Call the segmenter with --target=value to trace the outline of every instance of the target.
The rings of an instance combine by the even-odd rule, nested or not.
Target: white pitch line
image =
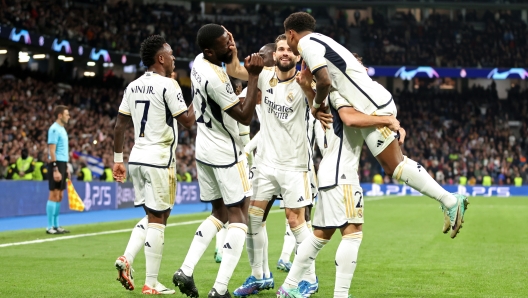
[[[101,232],[81,234],[78,235],[64,236],[54,238],[40,239],[27,241],[8,243],[0,244],[0,248],[7,247],[25,245],[41,243],[50,242],[80,238],[95,236],[113,234],[120,233],[129,232],[133,229],[122,229],[118,230],[114,230]],[[167,227],[180,226],[195,224],[203,222],[203,220],[193,220],[195,221],[190,221],[174,223],[168,224]],[[369,201],[373,201],[394,198],[398,196],[386,196],[376,197],[364,197]],[[272,210],[268,213],[277,213],[284,212],[281,208],[276,210]]]
[[[80,238],[95,236],[112,234],[128,232],[132,231],[132,229],[122,229],[118,230],[114,230],[101,232],[81,234],[78,235],[64,236],[53,238],[41,239],[26,241],[10,243],[0,244],[0,248],[7,247],[25,245],[41,243],[50,242]],[[174,223],[168,224],[167,227],[180,226],[195,224],[203,222],[203,220],[193,220],[195,221],[190,221]],[[271,210],[270,213],[284,212],[282,210]]]

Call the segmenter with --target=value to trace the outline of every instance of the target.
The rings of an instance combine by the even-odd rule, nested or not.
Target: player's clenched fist
[[[114,179],[118,182],[124,182],[124,180],[126,177],[126,169],[123,163],[115,163],[113,169],[113,175]]]
[[[249,56],[245,58],[245,62],[244,66],[250,75],[256,75],[258,76],[261,72],[264,66],[264,63],[262,58],[258,53],[254,53]]]

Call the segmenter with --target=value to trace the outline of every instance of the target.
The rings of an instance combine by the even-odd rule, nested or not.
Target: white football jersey
[[[319,180],[319,189],[324,189],[343,184],[348,184],[359,185],[359,180],[358,171],[363,139],[360,129],[349,127],[344,125],[340,118],[337,110],[333,106],[351,106],[344,99],[340,97],[336,99],[329,95],[332,104],[328,105],[333,118],[332,128],[326,130],[325,136],[327,147],[323,152],[323,157],[319,165],[317,176]]]
[[[244,147],[241,140],[239,131],[238,122],[225,112],[240,102],[234,91],[227,74],[222,67],[215,65],[204,59],[202,53],[195,58],[191,74],[193,100],[197,124],[196,149],[196,160],[207,165],[219,167],[228,167],[246,159],[243,149]]]
[[[365,68],[353,55],[353,54],[340,44],[329,37],[318,33],[311,33],[300,39],[298,46],[298,50],[311,71],[315,73],[323,67],[327,67],[332,81],[332,86],[331,90],[336,90],[359,111],[365,114],[370,115],[374,112],[388,105],[392,102],[392,95],[381,85],[370,78]]]
[[[129,164],[144,165],[156,167],[167,167],[174,166],[175,162],[175,154],[178,134],[176,125],[173,118],[188,110],[187,109],[180,87],[176,81],[170,78],[164,77],[152,72],[147,72],[129,84],[125,90],[123,98],[119,109],[119,113],[132,117],[134,129],[135,142],[130,155]]]
[[[261,108],[260,104],[257,104],[255,108],[255,111],[260,122],[261,116]],[[247,87],[242,90],[238,97],[241,98],[245,98],[247,95]]]
[[[295,80],[295,76],[287,80],[283,81],[279,81],[275,72],[275,68],[265,67],[259,76],[258,86],[262,94],[260,126],[260,138],[257,150],[257,158],[258,162],[278,169],[292,171],[308,171],[311,154],[309,146],[308,133],[308,118],[310,113],[306,97],[303,91]]]

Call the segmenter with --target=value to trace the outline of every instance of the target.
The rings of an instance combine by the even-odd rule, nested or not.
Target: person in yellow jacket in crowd
[[[77,177],[78,181],[91,182],[92,180],[92,171],[87,167],[86,163],[82,162],[80,164],[80,169],[77,175]]]
[[[35,169],[35,162],[33,157],[29,156],[28,151],[25,147],[21,152],[21,157],[18,158],[14,165],[13,172],[13,180],[33,180],[33,173]]]
[[[47,174],[48,172],[46,164],[42,161],[42,153],[37,154],[37,159],[35,162],[35,168],[33,172],[33,180],[36,181],[41,181],[48,180],[47,178]]]
[[[103,173],[100,177],[100,181],[110,182],[114,182],[114,180],[111,166],[110,165],[109,167],[107,162],[104,164],[108,166],[105,166]]]
[[[177,181],[180,182],[192,182],[192,178],[191,174],[187,171],[187,167],[185,164],[181,163],[179,165],[178,163],[177,177]]]
[[[383,177],[378,173],[379,174],[375,174],[373,177],[373,181],[371,181],[375,184],[383,184]]]

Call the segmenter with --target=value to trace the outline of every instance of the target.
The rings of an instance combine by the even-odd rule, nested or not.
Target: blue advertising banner
[[[520,196],[528,196],[528,186],[517,187],[513,186],[491,186],[487,187],[483,186],[472,186],[450,185],[442,185],[446,190],[452,193],[460,193],[469,196],[488,196],[486,197],[495,196],[501,197]],[[391,184],[385,184],[381,185],[375,184],[361,184],[364,196],[373,196],[396,195],[414,195],[419,196],[421,194],[407,185]]]
[[[23,29],[15,28],[10,26],[0,25],[0,38],[8,39],[13,42],[27,44],[25,45],[40,47],[65,55],[72,56],[85,57],[91,60],[124,65],[129,64],[137,64],[141,61],[139,55],[126,53],[126,54],[109,51],[105,49],[98,49],[77,43],[78,41],[55,38],[28,31]]]
[[[38,215],[45,214],[47,201],[49,196],[48,181],[0,181],[0,218],[28,215]],[[73,182],[75,188],[85,205],[85,211],[117,209],[116,192],[116,183],[98,182],[77,182]],[[61,213],[78,212],[69,210],[67,191],[65,190],[63,199],[61,205]]]
[[[443,78],[447,77],[452,78],[484,78],[497,80],[510,79],[528,79],[528,73],[527,69],[521,68],[447,68],[424,66],[415,67],[417,66],[400,66],[396,67],[378,66],[373,66],[368,68],[368,73],[370,76],[385,77],[393,77],[405,80],[410,80],[415,77],[422,78]]]

